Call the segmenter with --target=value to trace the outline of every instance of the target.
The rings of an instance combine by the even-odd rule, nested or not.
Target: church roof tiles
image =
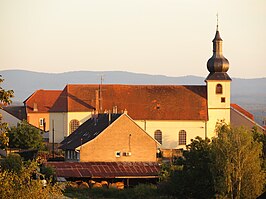
[[[207,90],[206,86],[186,86],[164,85],[101,85],[103,86],[89,84],[85,85],[76,85],[72,84],[66,86],[53,106],[50,110],[50,112],[85,112],[94,110],[111,111],[115,108],[118,112],[122,112],[123,110],[127,110],[129,115],[135,120],[208,120],[207,111]]]

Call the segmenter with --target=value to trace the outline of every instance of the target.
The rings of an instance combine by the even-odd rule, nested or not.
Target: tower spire
[[[223,55],[222,48],[222,44],[223,40],[221,39],[220,34],[218,28],[218,13],[216,14],[217,18],[216,33],[214,39],[212,40],[213,44],[213,53],[212,57],[208,60],[207,65],[208,70],[210,73],[207,79],[213,78],[217,79],[230,79],[226,72],[228,71],[229,67],[229,62]]]
[[[216,15],[217,18],[216,31],[219,31],[219,20],[218,11]]]

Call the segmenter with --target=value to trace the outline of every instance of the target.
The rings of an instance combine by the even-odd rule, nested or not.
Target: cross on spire
[[[219,20],[218,11],[216,15],[217,19],[217,26],[216,24],[217,29],[216,29],[218,32]]]

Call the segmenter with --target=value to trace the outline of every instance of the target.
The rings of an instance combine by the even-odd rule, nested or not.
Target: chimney
[[[38,111],[37,103],[35,102],[34,101],[33,107],[33,111],[36,112]]]
[[[108,123],[110,126],[111,122],[112,116],[110,112],[109,111],[108,118]]]
[[[116,114],[117,114],[117,106],[113,106],[113,113]]]
[[[92,117],[95,127],[97,125],[98,119],[98,111],[94,111],[96,112],[92,113]]]
[[[124,111],[124,114],[128,114],[128,112],[126,108]]]

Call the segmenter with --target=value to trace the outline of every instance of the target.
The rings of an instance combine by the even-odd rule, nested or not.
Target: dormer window
[[[80,124],[78,120],[74,119],[75,120],[71,120],[69,126],[70,124],[70,134],[74,132],[79,126]]]
[[[216,87],[216,94],[222,94],[223,93],[223,89],[221,84],[217,84]]]

